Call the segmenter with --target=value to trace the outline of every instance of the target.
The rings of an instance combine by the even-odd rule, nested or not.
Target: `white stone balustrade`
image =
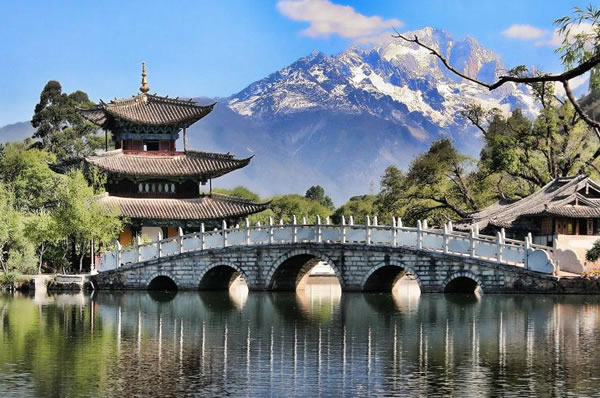
[[[206,232],[203,224],[200,232],[183,235],[180,228],[178,236],[142,244],[138,239],[134,246],[122,248],[118,242],[116,250],[104,254],[98,268],[99,272],[111,270],[121,266],[190,252],[231,247],[303,243],[342,244],[354,247],[365,245],[396,247],[443,253],[491,261],[515,266],[547,274],[553,274],[557,271],[553,260],[554,252],[551,247],[532,244],[531,236],[527,236],[525,241],[506,239],[503,230],[495,236],[480,235],[478,230],[474,229],[468,233],[453,230],[452,222],[439,229],[429,228],[426,221],[419,221],[416,227],[404,227],[400,219],[394,219],[391,226],[378,225],[377,218],[367,220],[366,225],[355,225],[351,216],[347,224],[344,217],[339,225],[330,224],[329,218],[324,225],[318,217],[316,224],[306,224],[306,219],[299,225],[294,216],[291,224],[285,224],[281,221],[276,225],[271,219],[268,225],[250,225],[247,219],[245,225],[229,227],[223,221],[222,228]]]

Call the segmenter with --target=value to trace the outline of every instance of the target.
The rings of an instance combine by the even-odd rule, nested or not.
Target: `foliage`
[[[58,195],[58,204],[55,211],[55,217],[63,236],[67,236],[72,239],[79,253],[79,270],[82,270],[83,257],[87,254],[88,245],[92,241],[101,244],[109,244],[122,229],[122,223],[116,212],[111,213],[99,206],[95,193],[92,187],[88,185],[81,171],[71,171],[65,178],[64,184]]]
[[[260,222],[264,224],[268,222],[271,216],[277,223],[281,218],[286,223],[292,223],[292,215],[296,215],[298,224],[302,221],[302,217],[306,217],[308,223],[315,223],[318,214],[324,223],[325,218],[331,215],[332,211],[321,204],[317,202],[296,194],[289,194],[287,195],[279,195],[272,198],[270,209],[254,215],[250,218],[253,223]]]
[[[586,260],[593,262],[597,261],[600,257],[600,240],[596,240],[593,245],[586,253]]]
[[[213,192],[222,194],[241,198],[255,201],[260,203],[260,199],[259,195],[253,192],[247,188],[243,186],[237,186],[231,189],[225,189],[219,188],[213,189]]]
[[[450,219],[462,218],[477,208],[479,203],[475,194],[476,175],[473,170],[475,165],[473,160],[459,153],[449,139],[441,139],[432,143],[428,151],[416,157],[411,164],[407,173],[403,173],[394,166],[389,166],[381,180],[381,191],[377,196],[375,204],[379,215],[385,223],[391,222],[391,217],[402,217],[410,224],[414,224],[419,219],[429,218],[433,223],[441,224]]]
[[[319,185],[315,185],[317,186],[312,186],[307,190],[305,194],[305,198],[315,201],[332,211],[335,209],[333,202],[330,197],[325,194],[324,188]]]
[[[57,242],[62,237],[59,228],[58,221],[50,212],[43,210],[36,213],[32,213],[25,218],[24,226],[26,235],[31,242],[37,246],[36,250],[38,258],[38,273],[42,273],[43,258],[45,253],[49,246]]]
[[[24,231],[23,218],[21,214],[14,206],[14,196],[4,184],[0,183],[0,271],[7,273],[12,271],[16,271],[24,273],[31,273],[35,268],[35,256],[33,247],[29,240],[25,237]]]
[[[377,214],[375,206],[376,196],[374,195],[363,195],[361,196],[355,196],[350,198],[348,202],[336,209],[332,217],[333,222],[339,224],[342,222],[342,216],[344,216],[347,223],[351,215],[353,216],[354,222],[358,224],[366,224],[366,216],[373,216]]]
[[[0,179],[12,189],[14,204],[17,208],[26,211],[38,211],[52,205],[56,200],[55,194],[60,183],[59,176],[49,168],[49,164],[55,160],[55,156],[46,151],[28,147],[25,142],[9,143],[0,149]]]
[[[86,93],[78,91],[69,94],[63,93],[60,83],[56,81],[49,81],[42,90],[39,102],[35,108],[31,123],[36,130],[33,138],[40,138],[42,147],[55,154],[58,161],[66,161],[90,155],[94,150],[103,147],[103,138],[96,135],[97,127],[83,118],[76,108],[84,108],[93,106]]]

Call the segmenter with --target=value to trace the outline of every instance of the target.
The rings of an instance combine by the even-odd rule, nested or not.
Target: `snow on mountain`
[[[477,101],[487,107],[497,107],[507,112],[519,106],[530,116],[537,114],[537,105],[526,89],[510,84],[492,92],[451,73],[428,51],[414,44],[391,38],[370,48],[355,46],[331,57],[318,51],[250,85],[238,93],[222,101],[211,115],[192,127],[190,136],[193,145],[207,150],[230,151],[240,156],[256,155],[249,167],[219,179],[216,184],[220,186],[243,184],[265,195],[286,192],[303,192],[313,184],[322,184],[337,203],[344,202],[350,196],[378,190],[377,183],[385,168],[391,164],[407,167],[416,154],[426,150],[431,141],[441,136],[449,136],[463,152],[477,157],[481,147],[481,136],[457,114],[468,102]],[[437,49],[460,71],[485,81],[492,81],[504,68],[499,56],[469,37],[457,42],[445,32],[430,27],[405,34],[411,37],[417,35],[422,42]]]
[[[458,77],[450,72],[433,56],[425,49],[413,44],[390,38],[376,47],[367,49],[356,46],[330,57],[322,53],[314,53],[271,75],[251,85],[229,99],[228,106],[239,114],[253,118],[266,119],[301,111],[326,110],[355,114],[367,113],[397,123],[412,126],[417,137],[432,137],[431,124],[449,133],[451,129],[464,129],[464,123],[458,116],[458,112],[467,102],[478,101],[489,107],[497,107],[505,111],[520,107],[533,116],[536,112],[536,106],[525,88],[508,85],[493,92]],[[461,41],[455,41],[445,32],[428,27],[417,31],[405,33],[408,37],[418,36],[422,42],[437,49],[460,71],[486,81],[492,81],[504,67],[498,55],[482,47],[475,39],[468,37]]]

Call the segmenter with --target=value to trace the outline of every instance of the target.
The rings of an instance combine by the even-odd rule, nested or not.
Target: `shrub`
[[[586,260],[593,262],[599,259],[600,257],[600,240],[596,240],[593,245],[591,249],[589,249],[586,253]]]

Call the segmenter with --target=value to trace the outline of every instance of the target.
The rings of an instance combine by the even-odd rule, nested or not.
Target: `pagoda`
[[[118,210],[127,223],[119,238],[121,245],[131,244],[134,238],[139,235],[152,239],[161,236],[165,238],[175,236],[181,227],[185,233],[197,231],[203,222],[210,228],[220,225],[222,220],[233,223],[246,216],[267,209],[268,204],[212,193],[212,180],[249,164],[251,158],[237,159],[234,155],[187,150],[186,129],[210,113],[216,104],[204,106],[192,101],[149,94],[145,65],[142,63],[142,80],[139,94],[125,99],[116,99],[106,103],[101,100],[99,105],[90,109],[78,109],[85,118],[111,134],[115,150],[105,152],[86,158],[87,163],[97,167],[107,174],[104,196],[99,199],[101,204]],[[183,130],[183,151],[176,151],[176,142]],[[209,185],[208,192],[200,187]]]

